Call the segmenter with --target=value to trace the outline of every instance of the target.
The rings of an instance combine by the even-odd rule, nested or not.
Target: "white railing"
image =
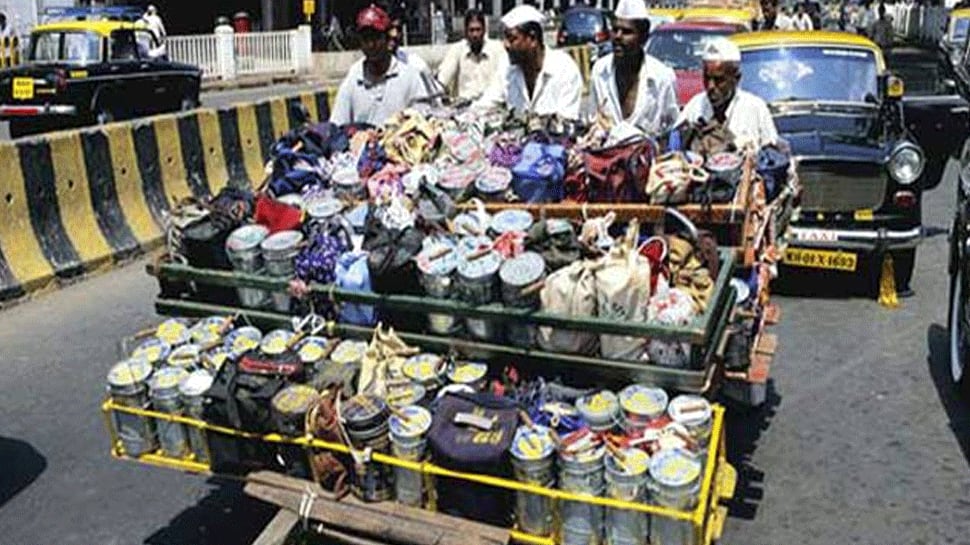
[[[915,4],[901,4],[897,3],[891,7],[890,12],[893,16],[895,33],[906,41],[930,44],[938,42],[945,35],[949,9],[937,6],[926,7]]]
[[[171,36],[166,39],[166,46],[168,55],[173,61],[196,65],[202,70],[203,78],[219,78],[219,59],[217,39],[216,34],[208,35]]]
[[[172,36],[167,39],[168,54],[172,60],[198,66],[202,69],[204,79],[214,79],[231,80],[241,76],[300,74],[308,73],[312,67],[311,39],[309,27],[302,26],[296,30],[284,31],[242,33],[236,34],[228,27],[217,28],[214,35]]]

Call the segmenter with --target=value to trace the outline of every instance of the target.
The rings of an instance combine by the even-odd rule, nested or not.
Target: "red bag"
[[[302,213],[300,209],[288,205],[273,199],[264,193],[258,196],[256,202],[254,220],[257,223],[266,226],[271,233],[288,230],[300,230],[302,222]]]
[[[646,187],[652,162],[657,153],[657,146],[651,139],[644,137],[633,137],[610,147],[587,151],[584,155],[586,172],[588,179],[588,202],[613,203],[635,202],[646,202]]]

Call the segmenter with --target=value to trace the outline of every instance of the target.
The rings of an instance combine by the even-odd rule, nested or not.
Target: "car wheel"
[[[180,106],[180,111],[184,112],[193,110],[199,108],[199,102],[197,98],[187,97],[182,99]]]
[[[950,289],[950,297],[948,325],[950,341],[950,356],[951,378],[956,388],[965,396],[970,397],[970,373],[966,365],[970,359],[970,340],[968,336],[970,332],[967,321],[967,315],[968,305],[963,266],[959,265],[951,278]]]
[[[894,268],[896,289],[899,296],[907,296],[912,295],[911,282],[915,266],[916,253],[916,249],[893,251],[892,253]]]
[[[9,131],[11,139],[16,139],[30,135],[35,132],[36,128],[30,121],[26,120],[15,119],[9,121]]]

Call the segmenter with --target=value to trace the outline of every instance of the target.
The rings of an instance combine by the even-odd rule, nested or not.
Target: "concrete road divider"
[[[264,166],[274,140],[297,125],[290,107],[300,101],[315,120],[328,118],[333,91],[327,90],[218,109],[203,109],[79,130],[57,132],[0,144],[0,164],[4,168],[0,183],[0,305],[105,268],[161,245],[164,215],[182,198],[215,194],[228,184],[250,188],[264,181]]]

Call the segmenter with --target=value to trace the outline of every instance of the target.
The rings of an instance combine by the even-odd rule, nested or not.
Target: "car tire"
[[[181,101],[179,109],[180,111],[185,112],[193,110],[199,108],[200,104],[198,98],[188,97],[184,97]]]
[[[905,296],[912,294],[911,283],[915,267],[916,255],[916,249],[901,250],[892,252],[894,268],[896,289],[898,294]]]
[[[968,310],[968,297],[966,281],[963,277],[964,273],[963,266],[959,265],[951,277],[949,295],[949,305],[948,322],[950,362],[950,376],[956,390],[966,399],[970,399],[970,359],[970,340],[968,336],[966,314]]]
[[[9,126],[8,128],[11,140],[31,135],[36,132],[36,126],[32,124],[29,120],[15,119],[9,121]]]

